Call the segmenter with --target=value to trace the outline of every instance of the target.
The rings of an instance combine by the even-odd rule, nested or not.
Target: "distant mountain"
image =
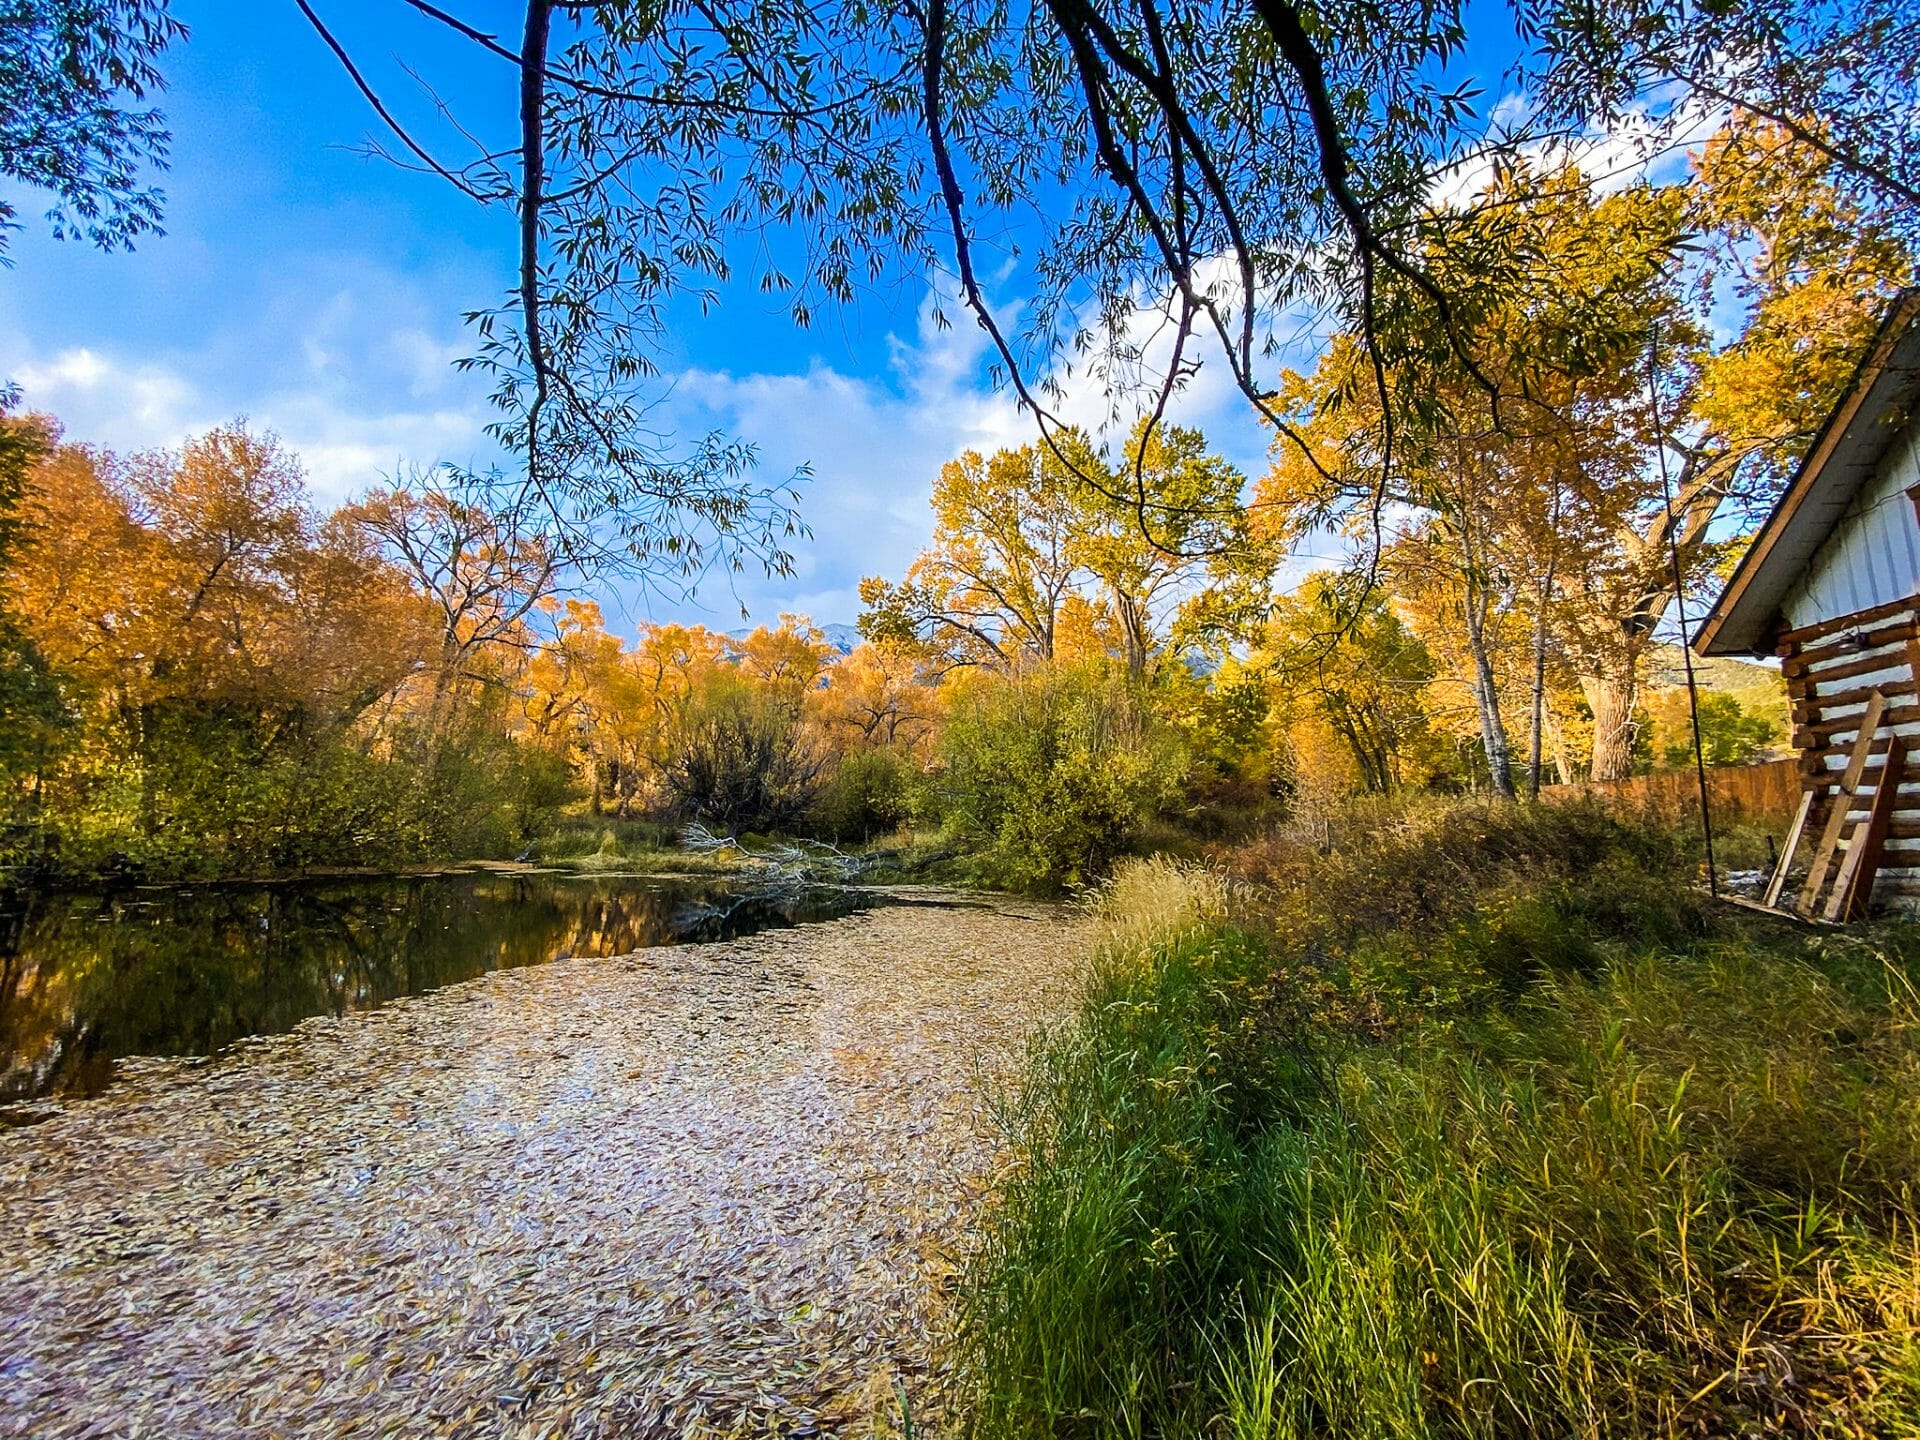
[[[819,627],[824,638],[843,656],[849,654],[863,642],[864,638],[856,625],[838,623],[824,625]]]
[[[840,623],[832,623],[817,627],[823,637],[839,656],[846,656],[865,641],[857,626]],[[757,627],[743,627],[727,632],[728,638],[736,640],[745,639]]]
[[[1785,687],[1778,664],[1759,663],[1731,657],[1694,657],[1692,663],[1696,683],[1701,689],[1731,694],[1745,709],[1784,720],[1786,707]],[[1647,681],[1655,687],[1676,688],[1686,685],[1685,657],[1677,645],[1659,642],[1649,649],[1647,668]]]

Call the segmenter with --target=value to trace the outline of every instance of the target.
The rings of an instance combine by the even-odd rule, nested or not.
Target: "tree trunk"
[[[1596,782],[1623,779],[1632,773],[1637,695],[1637,677],[1630,665],[1624,673],[1603,673],[1583,675],[1580,682],[1594,719],[1594,737],[1590,778]]]
[[[1564,732],[1555,719],[1549,706],[1544,713],[1549,740],[1553,752],[1559,784],[1571,784],[1574,778],[1574,770],[1566,746]]]
[[[1122,631],[1128,677],[1136,682],[1145,679],[1150,647],[1147,618],[1144,607],[1116,586],[1113,590],[1114,609]]]
[[[1513,783],[1509,740],[1500,709],[1497,683],[1485,637],[1485,606],[1482,597],[1470,596],[1464,608],[1469,648],[1474,664],[1473,688],[1479,717],[1483,747],[1488,766],[1490,787],[1499,798],[1511,800],[1517,797]]]
[[[1533,640],[1533,671],[1531,679],[1531,706],[1528,761],[1528,787],[1530,800],[1538,800],[1541,786],[1544,761],[1545,687],[1548,638],[1548,607],[1554,583],[1554,564],[1550,559],[1546,575],[1538,593]]]

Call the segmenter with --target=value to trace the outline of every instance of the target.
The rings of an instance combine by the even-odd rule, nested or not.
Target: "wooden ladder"
[[[1847,764],[1832,791],[1832,806],[1815,849],[1807,878],[1793,907],[1802,916],[1840,922],[1864,915],[1883,852],[1905,770],[1906,748],[1903,738],[1890,734],[1883,767],[1869,775],[1867,763],[1888,707],[1885,695],[1877,689],[1869,696]],[[1818,788],[1806,790],[1763,899],[1767,908],[1777,908],[1793,857],[1806,828]],[[1854,803],[1871,786],[1870,801],[1866,814],[1853,820]]]

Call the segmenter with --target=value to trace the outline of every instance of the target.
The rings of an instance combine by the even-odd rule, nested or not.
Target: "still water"
[[[394,878],[313,880],[287,884],[160,887],[22,897],[0,908],[0,1106],[41,1097],[95,1094],[111,1081],[115,1061],[127,1056],[205,1056],[242,1037],[285,1031],[310,1015],[340,1015],[492,971],[575,957],[605,957],[655,945],[723,938],[768,926],[831,918],[860,907],[862,896],[828,888],[778,895],[743,893],[712,882],[641,877],[460,874]]]

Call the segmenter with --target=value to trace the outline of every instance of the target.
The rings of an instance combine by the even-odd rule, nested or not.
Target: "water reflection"
[[[48,1095],[95,1094],[111,1079],[113,1061],[131,1055],[205,1055],[244,1036],[284,1031],[309,1015],[346,1013],[490,971],[536,964],[567,956],[601,957],[686,939],[715,939],[775,924],[830,917],[856,907],[856,898],[838,890],[756,898],[703,882],[537,875],[461,875],[318,881],[268,886],[204,886],[26,897],[0,908],[0,1105]]]

